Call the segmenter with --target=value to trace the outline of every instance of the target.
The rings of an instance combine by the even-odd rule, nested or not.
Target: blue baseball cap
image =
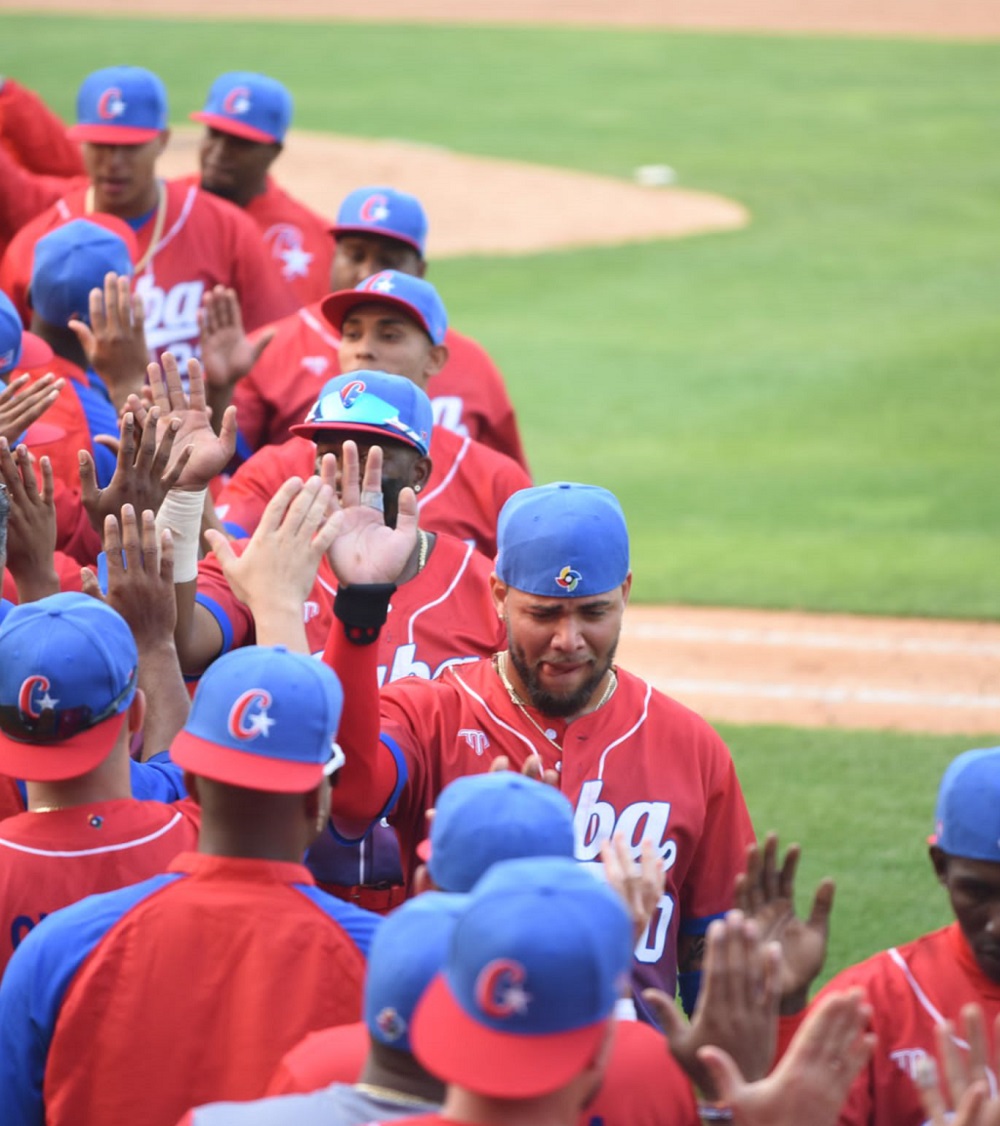
[[[428,872],[438,888],[450,892],[468,893],[491,866],[505,860],[527,857],[557,856],[571,859],[574,855],[573,806],[566,796],[551,786],[508,770],[460,777],[443,789],[437,801],[428,840],[418,845],[417,854],[428,863]]]
[[[616,497],[604,488],[583,484],[560,482],[516,491],[505,503],[498,517],[496,575],[508,586],[534,595],[561,597],[592,597],[612,590],[624,583],[629,571],[629,539],[624,514]]]
[[[94,287],[103,288],[105,275],[110,271],[123,276],[132,277],[133,267],[128,242],[105,225],[82,219],[75,219],[55,229],[38,240],[35,246],[29,294],[32,308],[39,317],[50,324],[63,327],[74,317],[89,324],[89,294]]]
[[[168,105],[166,89],[159,77],[143,67],[115,66],[95,71],[83,81],[77,96],[77,124],[68,130],[68,135],[76,141],[115,145],[141,144],[154,140],[168,125]]]
[[[0,773],[30,781],[59,781],[78,777],[99,766],[116,742],[138,685],[138,654],[131,630],[123,618],[109,606],[82,593],[64,592],[12,608],[0,627]]]
[[[7,295],[0,289],[0,376],[5,376],[17,368],[28,368],[47,363],[53,359],[53,352],[46,343],[32,333],[25,331],[17,310]]]
[[[399,1051],[410,1052],[410,1026],[414,1009],[432,979],[443,969],[456,922],[466,907],[467,896],[433,891],[407,901],[386,917],[377,930],[369,952],[365,985],[363,1018],[371,1036],[382,1044]]]
[[[593,1059],[627,980],[633,945],[631,922],[617,895],[583,866],[568,858],[527,858],[496,863],[480,880],[454,930],[446,968],[430,985],[415,1011],[411,1035],[414,1054],[427,1070],[444,1080],[489,1098],[530,1098],[558,1090]]]
[[[171,744],[171,757],[177,764],[199,776],[250,789],[281,793],[305,793],[344,764],[344,755],[336,740],[344,697],[338,677],[324,663],[282,647],[248,646],[225,654],[210,665],[198,684],[187,723]]]
[[[190,114],[190,118],[219,131],[260,143],[282,143],[291,121],[293,109],[293,99],[286,87],[274,78],[254,72],[236,71],[223,74],[211,85],[203,110]]]
[[[325,384],[316,403],[311,408],[304,422],[290,428],[293,434],[311,438],[319,431],[358,431],[379,434],[412,446],[424,457],[428,453],[433,425],[433,411],[426,393],[405,377],[365,369],[336,377]]]
[[[337,291],[324,299],[321,306],[322,314],[332,326],[340,332],[348,312],[358,306],[374,302],[398,308],[420,325],[435,345],[443,344],[447,328],[447,314],[438,292],[432,284],[420,278],[394,270],[385,270],[367,278],[354,289]]]
[[[343,234],[373,234],[401,241],[411,246],[423,257],[425,250],[427,231],[427,219],[422,205],[415,196],[389,187],[371,186],[357,189],[349,194],[340,205],[335,223],[331,228],[335,236]]]
[[[939,788],[935,816],[935,835],[929,840],[947,854],[969,859],[1000,863],[1000,747],[966,751],[955,758],[945,771]]]

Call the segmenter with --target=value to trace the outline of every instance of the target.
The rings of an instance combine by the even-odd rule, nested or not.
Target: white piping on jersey
[[[150,260],[144,273],[149,271],[153,257],[165,247],[178,234],[185,224],[194,205],[197,194],[199,190],[195,185],[190,185],[181,212],[174,224],[170,229],[160,240],[155,247],[151,247],[149,251]]]
[[[66,204],[63,199],[58,199],[56,206],[60,215],[64,220],[68,220],[72,218],[71,214]]]
[[[445,478],[430,492],[420,497],[417,508],[425,506],[447,488],[455,476],[459,466],[465,457],[471,442],[470,437],[464,437],[461,447]]]
[[[329,346],[336,352],[339,350],[340,340],[329,333],[322,323],[317,320],[309,311],[304,308],[299,308],[298,313],[299,317]]]
[[[890,948],[887,952],[889,957],[901,971],[919,1003],[931,1017],[936,1026],[944,1024],[946,1019],[929,999],[919,984],[897,948]],[[997,1078],[992,1068],[986,1067],[985,1069],[989,1083],[991,1097],[995,1097],[997,1093]],[[952,1031],[951,1038],[956,1045],[965,1050],[969,1051],[969,1043]]]
[[[474,699],[478,701],[490,718],[505,730],[509,732],[527,746],[532,755],[538,759],[540,767],[545,767],[541,756],[532,741],[503,720],[487,705],[486,701],[456,674],[455,680],[459,687]]]
[[[475,548],[471,544],[466,546],[466,553],[446,591],[436,599],[423,605],[411,615],[409,624],[408,637],[408,642],[414,645],[414,624],[419,616],[423,613],[446,601],[457,585],[467,568]]]
[[[91,856],[130,849],[150,842],[164,835],[174,828],[182,818],[181,812],[175,812],[170,821],[158,830],[144,837],[117,844],[88,849],[64,851],[33,848],[0,838],[0,845],[16,851],[33,855],[66,858]]]
[[[598,779],[603,779],[603,771],[606,758],[610,751],[627,739],[643,725],[648,715],[648,707],[651,696],[652,686],[647,684],[641,715],[633,726],[622,735],[607,746],[603,752],[599,761],[598,772]]]

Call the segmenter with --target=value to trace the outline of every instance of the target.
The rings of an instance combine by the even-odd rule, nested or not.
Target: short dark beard
[[[558,718],[569,718],[579,713],[586,707],[597,688],[610,669],[616,652],[616,646],[612,649],[604,663],[595,667],[591,674],[578,689],[568,696],[556,696],[541,687],[536,672],[528,668],[523,652],[513,640],[508,623],[508,648],[510,660],[528,694],[528,703],[542,714]]]
[[[224,189],[207,185],[202,179],[200,186],[203,191],[238,205],[240,205],[238,200],[239,192],[235,186],[231,189]]]

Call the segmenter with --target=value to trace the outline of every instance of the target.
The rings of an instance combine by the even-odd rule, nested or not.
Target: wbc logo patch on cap
[[[236,115],[246,114],[251,108],[251,92],[246,86],[236,86],[225,97],[222,108],[225,113]]]
[[[362,204],[359,210],[359,218],[365,222],[382,222],[388,219],[390,214],[386,195],[376,194],[367,198]]]
[[[399,1039],[406,1033],[406,1023],[395,1008],[385,1007],[378,1014],[376,1018],[376,1025],[381,1033],[387,1040],[394,1041]]]
[[[244,741],[250,741],[262,735],[267,739],[271,727],[277,722],[269,716],[267,710],[272,705],[272,697],[266,690],[254,688],[243,692],[232,705],[228,716],[227,729],[231,737]]]
[[[555,577],[556,584],[569,593],[573,592],[579,584],[583,576],[578,570],[573,569],[570,565],[565,565]]]
[[[112,120],[123,115],[127,106],[122,98],[121,91],[118,87],[112,87],[105,90],[101,95],[97,104],[97,112],[99,117],[105,120]]]
[[[39,719],[42,711],[55,708],[59,701],[49,695],[49,690],[51,686],[49,679],[43,675],[37,674],[28,677],[23,681],[18,694],[18,708],[22,715],[32,719]],[[43,695],[37,697],[36,690],[42,691]]]
[[[528,974],[522,964],[512,959],[494,959],[483,968],[476,979],[475,990],[476,1003],[486,1015],[497,1018],[505,1018],[525,1014],[532,999],[523,987]]]

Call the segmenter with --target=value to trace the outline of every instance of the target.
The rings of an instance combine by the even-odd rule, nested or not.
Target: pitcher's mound
[[[424,204],[430,220],[428,257],[529,254],[561,249],[681,237],[740,228],[750,220],[745,207],[721,196],[671,187],[645,187],[612,178],[530,164],[464,155],[441,148],[398,141],[360,139],[292,130],[275,168],[276,180],[322,215],[333,216],[341,199],[357,186],[384,184],[414,193]],[[175,128],[172,141],[159,166],[167,176],[188,174],[197,169],[197,145],[201,129]]]

